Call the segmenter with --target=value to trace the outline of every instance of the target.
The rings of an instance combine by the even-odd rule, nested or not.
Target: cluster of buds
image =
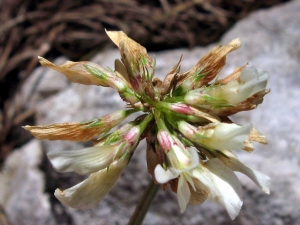
[[[126,103],[126,109],[117,111],[98,119],[79,123],[62,123],[45,126],[24,126],[38,139],[78,141],[93,141],[95,146],[78,150],[62,151],[49,151],[48,157],[56,170],[62,172],[74,171],[80,174],[90,175],[86,180],[64,191],[57,189],[54,194],[61,202],[69,206],[82,209],[96,205],[111,189],[128,163],[140,140],[145,138],[147,142],[147,159],[148,171],[152,175],[154,182],[158,184],[165,190],[169,187],[176,194],[181,212],[185,211],[188,204],[201,204],[208,198],[223,206],[233,220],[237,216],[242,205],[241,194],[241,185],[234,172],[240,172],[246,175],[266,193],[269,194],[270,178],[263,174],[244,165],[232,151],[242,149],[249,152],[254,150],[252,142],[266,143],[265,137],[250,124],[242,126],[232,122],[228,117],[238,112],[253,109],[262,102],[265,95],[270,91],[266,89],[268,76],[266,72],[248,65],[243,66],[236,69],[224,79],[216,79],[218,74],[225,64],[227,54],[239,48],[241,44],[239,39],[232,40],[228,45],[215,47],[206,55],[188,72],[180,73],[180,61],[172,68],[163,81],[157,78],[153,78],[155,70],[155,60],[148,55],[146,49],[128,37],[122,32],[107,32],[108,36],[117,46],[121,53],[121,60],[115,60],[115,69],[106,68],[90,62],[67,62],[62,65],[56,65],[39,56],[40,63],[44,66],[51,68],[64,74],[70,81],[86,85],[96,85],[114,88]],[[128,116],[136,112],[140,112],[135,120],[122,126],[114,131],[110,130],[116,127]]]

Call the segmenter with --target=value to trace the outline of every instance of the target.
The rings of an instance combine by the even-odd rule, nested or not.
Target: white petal
[[[188,151],[191,158],[191,162],[189,168],[186,169],[186,171],[190,170],[194,168],[199,165],[199,156],[196,148],[194,147],[188,147],[187,150]]]
[[[184,174],[181,174],[179,178],[177,190],[177,195],[178,203],[180,208],[180,212],[183,213],[186,209],[187,205],[189,202],[191,193],[187,182],[184,176]]]
[[[94,206],[107,194],[108,194],[120,176],[127,164],[129,160],[129,153],[127,155],[118,160],[113,162],[109,167],[97,172],[90,175],[87,179],[80,183],[64,191],[59,190],[61,189],[56,189],[54,194],[57,198],[61,202],[66,205],[74,208],[81,209],[89,208]]]
[[[112,145],[106,146],[108,145],[96,146],[91,147],[78,150],[58,151],[52,151],[48,153],[48,156],[55,169],[60,172],[67,172],[74,171],[80,174],[90,174],[100,170],[109,166],[113,161],[117,150],[118,145]]]
[[[206,166],[201,166],[201,165],[193,170],[193,176],[199,180],[199,182],[194,182],[196,187],[199,189],[203,189],[209,193],[209,198],[214,201],[223,206],[227,211],[232,220],[238,215],[238,214],[242,205],[241,197],[240,196],[241,190],[241,186],[238,179],[234,173],[218,159],[211,159],[204,165]]]
[[[270,192],[271,178],[266,175],[258,171],[252,169],[246,166],[242,163],[239,160],[231,151],[223,151],[221,152],[227,156],[228,157],[226,157],[221,154],[220,153],[218,157],[223,163],[234,171],[237,171],[242,173],[249,177],[252,181],[266,193],[269,194]]]
[[[247,65],[241,73],[240,80],[245,83],[244,84],[241,89],[242,92],[247,93],[248,93],[248,96],[251,96],[256,93],[265,89],[267,84],[268,74],[267,72],[253,66],[251,66]]]
[[[159,163],[154,170],[155,178],[158,181],[156,182],[162,183],[160,184],[166,183],[170,180],[171,180],[177,177],[180,173],[181,172],[172,168],[165,170]]]
[[[233,80],[221,87],[222,90],[226,100],[231,104],[237,104],[245,100],[254,94],[265,89],[267,84],[268,74],[267,72],[248,65],[242,70],[239,80]]]
[[[223,150],[224,149],[231,149],[233,150],[240,149],[244,148],[244,142],[248,137],[252,128],[252,124],[241,126],[234,124],[219,123],[216,127],[212,136],[211,139],[208,144],[210,148],[215,149]]]

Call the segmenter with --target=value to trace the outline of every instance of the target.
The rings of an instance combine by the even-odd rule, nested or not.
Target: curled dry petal
[[[146,48],[145,48],[127,36],[124,32],[120,31],[106,31],[106,32],[109,37],[116,45],[120,50],[122,54],[125,54],[121,51],[123,50],[124,52],[125,48],[128,52],[128,54],[127,58],[130,54],[130,56],[136,59],[140,59],[141,54],[145,55],[146,56],[148,60],[152,62],[152,59],[148,56]],[[125,65],[125,67],[127,62],[124,62],[125,58],[123,58],[123,55],[122,55],[122,60]]]
[[[166,76],[163,82],[159,83],[160,85],[158,86],[160,94],[163,96],[166,94],[168,94],[174,87],[175,78],[179,72],[180,70],[180,64],[182,60],[182,55],[180,59],[178,62],[169,72]]]
[[[189,204],[194,205],[199,205],[203,203],[207,198],[208,197],[208,193],[206,191],[202,190],[198,189],[200,190],[194,190],[194,189],[190,187],[191,196],[189,202]]]
[[[221,71],[225,64],[226,60],[226,55],[231,52],[237,49],[241,46],[241,43],[239,39],[233,39],[228,45],[224,46],[219,46],[214,48],[199,61],[190,71],[180,78],[180,80],[176,88],[180,86],[185,90],[189,91],[190,90],[190,85],[189,83],[186,87],[185,83],[185,79],[187,79],[197,73],[197,71],[201,71],[201,74],[207,74],[201,78],[197,84],[193,85],[193,89],[195,89],[207,84],[216,77],[219,72]]]
[[[128,83],[129,85],[130,83],[130,82],[128,74],[126,68],[122,62],[120,60],[116,59],[115,62],[115,71],[118,75],[123,77]]]
[[[133,51],[141,52],[142,53],[147,54],[147,50],[142,46],[130,38],[122,31],[106,31],[106,33],[109,37],[119,49],[122,42],[123,43],[127,46],[127,48],[132,50]],[[132,53],[135,54],[135,52]]]
[[[252,143],[249,138],[249,137],[244,141],[244,145],[243,150],[247,151],[248,152],[252,152],[254,149],[254,147]]]
[[[267,144],[267,140],[265,136],[257,130],[258,129],[253,128],[250,133],[249,138],[250,141],[254,141],[262,144]]]
[[[92,174],[84,181],[70,188],[63,191],[56,189],[54,194],[59,201],[68,206],[78,209],[82,209],[89,208],[95,206],[98,202],[102,200],[103,197],[109,193],[120,176],[127,164],[130,158],[130,154],[126,154],[126,155],[118,160],[113,162],[109,167]]]
[[[152,58],[147,54],[147,50],[142,46],[133,40],[128,37],[124,32],[120,31],[106,31],[107,34],[113,42],[117,45],[120,50],[122,61],[126,68],[128,73],[130,82],[132,87],[138,94],[142,94],[146,93],[146,94],[154,98],[154,92],[153,88],[152,83],[153,62]]]
[[[69,123],[63,123],[53,124],[45,126],[26,126],[23,128],[29,131],[30,131],[32,135],[33,135],[38,139],[59,140],[80,141],[85,141],[89,140],[95,136],[102,133],[102,131],[104,127],[98,128],[100,127],[87,128],[86,124],[71,122]]]
[[[57,140],[80,141],[87,141],[91,139],[96,136],[106,132],[117,125],[135,110],[120,110],[108,115],[101,118],[93,120],[80,123],[71,122],[69,123],[60,123],[43,126],[26,126],[23,128],[29,131],[38,139]]]
[[[237,80],[240,76],[242,71],[244,70],[245,66],[241,66],[243,67],[239,67],[235,68],[233,72],[224,78],[216,81],[216,84],[222,84],[222,85],[226,84],[231,81],[233,80]]]
[[[257,129],[253,128],[252,129],[249,135],[249,136],[246,140],[245,139],[244,146],[243,150],[250,152],[252,152],[254,149],[254,145],[253,147],[252,141],[253,141],[263,144],[267,144],[267,140],[265,136],[260,133]]]
[[[87,85],[93,85],[108,86],[107,82],[103,81],[102,80],[97,78],[88,71],[85,66],[89,65],[95,67],[103,69],[100,66],[94,63],[86,61],[78,62],[67,61],[67,62],[60,66],[52,63],[44,58],[39,56],[38,58],[41,65],[50,68],[63,74],[72,82]]]

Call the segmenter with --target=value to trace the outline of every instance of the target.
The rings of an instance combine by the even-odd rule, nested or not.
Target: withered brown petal
[[[235,106],[218,108],[212,110],[213,113],[219,116],[228,116],[232,115],[241,111],[246,111],[255,109],[257,106],[258,105],[262,103],[264,99],[264,96],[270,92],[270,90],[269,89],[265,89],[255,94],[244,101],[240,103]]]
[[[176,77],[180,70],[180,64],[182,60],[182,56],[181,56],[178,62],[169,72],[166,76],[164,80],[161,84],[160,89],[160,94],[163,95],[164,95],[170,92],[173,87],[173,84],[176,79]]]
[[[126,67],[124,65],[120,60],[116,59],[115,62],[115,71],[119,74],[127,81],[128,85],[129,85],[130,82],[127,71],[126,72]]]
[[[251,139],[246,139],[244,142],[244,146],[243,150],[247,151],[248,152],[253,152],[254,148],[254,147],[251,141],[249,140]]]
[[[201,69],[201,73],[203,74],[208,73],[202,80],[200,84],[205,85],[216,77],[217,74],[221,71],[225,64],[226,60],[226,55],[231,52],[237,49],[241,46],[241,42],[238,38],[233,40],[227,45],[225,46],[219,46],[214,48],[207,54],[202,58],[200,60],[191,70],[188,76],[195,73],[198,69]]]
[[[220,84],[224,85],[233,80],[237,80],[240,76],[242,71],[245,67],[245,66],[236,68],[235,69],[231,74],[230,74],[224,78],[217,81],[216,84]]]
[[[204,203],[204,202],[207,198],[208,197],[208,193],[206,191],[202,190],[196,190],[196,191],[189,185],[190,190],[191,194],[189,204],[192,205],[199,205],[203,203]]]
[[[38,139],[57,140],[80,141],[87,141],[100,134],[107,131],[110,128],[107,126],[100,126],[88,127],[87,124],[77,123],[73,122],[71,123],[61,123],[53,124],[45,126],[26,126],[23,128],[29,131],[30,131],[32,135],[36,137]]]
[[[41,65],[50,68],[63,74],[72,82],[87,85],[93,85],[108,86],[106,82],[104,82],[97,78],[88,71],[84,66],[89,65],[97,68],[100,66],[96,64],[91,62],[86,61],[76,62],[68,61],[61,65],[57,65],[52,63],[44,58],[39,56],[38,58]]]
[[[143,54],[146,55],[147,55],[147,50],[142,46],[130,38],[122,31],[106,31],[107,34],[112,41],[116,44],[119,49],[121,48],[121,43],[123,43],[125,48],[131,51],[133,54],[138,52]]]
[[[262,144],[267,144],[267,140],[265,136],[257,130],[258,129],[253,128],[250,133],[249,137],[250,141],[254,141]]]

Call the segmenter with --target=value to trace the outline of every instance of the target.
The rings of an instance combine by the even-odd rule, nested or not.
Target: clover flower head
[[[268,76],[266,72],[249,65],[245,65],[236,69],[224,79],[216,79],[217,75],[225,65],[227,54],[239,48],[241,44],[240,39],[235,39],[225,46],[217,46],[207,54],[190,70],[184,73],[180,73],[180,63],[182,59],[172,68],[163,81],[154,78],[155,70],[155,59],[149,56],[145,48],[131,39],[124,33],[107,31],[107,34],[120,50],[121,60],[115,60],[115,70],[89,62],[72,62],[68,61],[62,65],[56,65],[41,57],[39,59],[41,64],[64,74],[70,81],[86,85],[96,85],[114,88],[126,103],[126,109],[120,110],[97,119],[78,123],[61,123],[43,126],[27,126],[23,127],[39,139],[79,141],[93,140],[94,146],[78,150],[62,151],[49,151],[48,156],[55,169],[60,172],[73,172],[90,175],[86,180],[64,191],[57,189],[54,194],[62,203],[75,208],[86,208],[96,205],[112,188],[130,160],[141,139],[145,138],[147,143],[147,159],[148,170],[154,181],[165,190],[169,187],[176,193],[181,213],[185,211],[188,204],[201,204],[207,199],[213,200],[225,208],[233,220],[237,216],[242,205],[241,194],[241,186],[234,172],[240,172],[246,175],[266,193],[269,193],[270,181],[269,177],[244,165],[232,151],[241,149],[250,152],[254,150],[252,142],[266,143],[266,138],[250,124],[246,125],[237,125],[227,117],[241,111],[252,110],[262,103],[264,96],[270,91],[266,88]],[[139,111],[137,118],[113,131],[125,118]]]

